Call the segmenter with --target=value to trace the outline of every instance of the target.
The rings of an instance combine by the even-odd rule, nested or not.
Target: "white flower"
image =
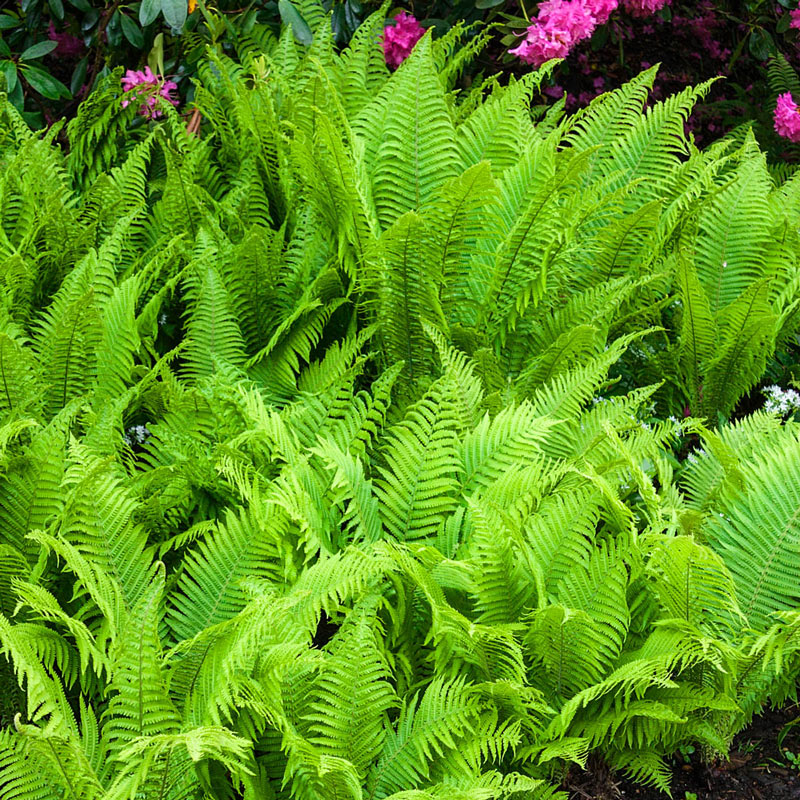
[[[763,395],[765,398],[764,410],[768,413],[772,413],[784,416],[800,409],[800,393],[793,389],[783,389],[775,384],[764,388]]]
[[[136,425],[127,429],[124,438],[125,442],[130,446],[137,444],[143,444],[151,435],[149,430],[146,425]]]

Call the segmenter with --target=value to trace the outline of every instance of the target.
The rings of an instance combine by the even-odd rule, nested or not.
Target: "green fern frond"
[[[741,467],[746,493],[727,502],[720,516],[711,515],[704,526],[705,539],[719,555],[730,572],[736,587],[736,599],[750,626],[757,630],[764,630],[773,620],[777,612],[789,610],[796,605],[794,583],[786,578],[797,568],[794,541],[798,534],[797,515],[800,499],[796,495],[795,475],[800,466],[798,441],[793,437],[764,451],[763,446],[751,463]]]
[[[707,295],[712,313],[716,314],[742,295],[746,289],[764,275],[765,262],[764,257],[771,236],[769,196],[773,184],[766,170],[764,155],[746,148],[739,166],[728,184],[718,192],[712,194],[700,212],[698,237],[695,244],[695,260],[698,277]]]
[[[436,382],[419,402],[410,407],[402,421],[390,430],[383,453],[387,466],[379,470],[380,477],[376,482],[376,491],[379,501],[382,520],[388,532],[401,541],[422,539],[434,536],[440,524],[455,507],[460,471],[456,437],[457,417],[453,386],[444,378]]]
[[[378,142],[371,174],[374,200],[378,218],[385,229],[408,211],[417,211],[432,198],[436,189],[446,180],[458,174],[459,157],[455,142],[455,130],[445,103],[443,88],[436,73],[431,50],[431,40],[429,34],[416,45],[412,54],[389,80],[385,87],[390,91],[388,103],[383,112],[383,122],[373,134]]]
[[[311,723],[312,742],[326,755],[348,760],[362,776],[382,749],[389,710],[396,705],[396,698],[389,680],[389,670],[376,638],[374,610],[356,608],[348,620],[329,646],[331,655],[323,664],[321,672],[312,689],[315,697],[306,719]],[[353,669],[354,659],[359,669]]]
[[[287,516],[278,509],[272,509],[265,512],[243,509],[237,513],[229,511],[224,520],[186,555],[184,569],[175,590],[168,599],[167,622],[178,640],[189,639],[207,628],[232,617],[245,606],[246,596],[240,581],[245,576],[259,577],[276,582],[280,581],[283,570],[283,543],[288,527]]]
[[[112,669],[112,679],[109,686],[111,696],[104,716],[103,735],[103,747],[111,759],[121,764],[125,761],[122,755],[126,747],[139,738],[178,732],[180,718],[167,693],[158,630],[161,619],[165,573],[163,565],[159,564],[152,580],[137,602],[120,634],[120,640],[116,644]]]

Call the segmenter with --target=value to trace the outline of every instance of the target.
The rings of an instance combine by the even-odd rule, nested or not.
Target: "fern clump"
[[[458,52],[459,27],[438,42],[426,35],[397,72],[387,72],[375,37],[383,18],[376,14],[339,53],[321,24],[307,52],[287,32],[260,47],[247,40],[235,60],[210,51],[195,88],[203,136],[191,135],[171,108],[157,124],[130,129],[109,82],[69,128],[70,152],[28,131],[7,103],[0,113],[0,295],[0,643],[5,681],[18,686],[0,732],[0,798],[288,797],[299,800],[556,797],[563,768],[597,754],[615,768],[668,791],[670,754],[690,742],[718,753],[764,704],[792,696],[798,673],[799,428],[768,412],[740,415],[740,401],[789,348],[797,329],[797,207],[794,175],[774,176],[752,135],[741,131],[701,152],[682,127],[705,84],[645,109],[654,69],[572,117],[530,110],[545,69],[502,87],[494,80],[457,92],[454,78],[480,38]]]

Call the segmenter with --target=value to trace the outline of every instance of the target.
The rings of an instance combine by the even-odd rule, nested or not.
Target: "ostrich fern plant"
[[[798,428],[766,413],[726,422],[796,331],[797,238],[795,177],[768,169],[753,138],[741,132],[701,152],[683,136],[683,122],[706,85],[645,109],[653,69],[572,117],[530,111],[543,71],[501,87],[492,79],[464,93],[454,90],[460,64],[482,45],[480,37],[457,49],[463,29],[422,41],[401,68],[389,75],[375,39],[383,18],[376,14],[340,54],[320,24],[307,52],[285,30],[279,40],[240,39],[238,62],[210,52],[195,90],[203,136],[189,136],[171,107],[160,124],[130,130],[110,79],[69,126],[70,154],[29,132],[8,103],[0,111],[0,583],[0,651],[22,693],[0,731],[0,798],[271,798],[307,800],[556,797],[562,770],[596,752],[616,768],[667,790],[667,756],[692,742],[718,752],[764,703],[792,695],[798,672]],[[692,417],[655,420],[687,406]]]
[[[160,461],[185,447],[183,415],[166,412],[140,453],[132,480],[74,436],[59,439],[64,467],[60,506],[44,527],[24,537],[39,555],[34,566],[9,543],[5,583],[16,607],[1,619],[0,637],[28,697],[5,738],[6,797],[19,797],[17,786],[48,795],[77,782],[109,797],[275,792],[284,797],[388,796],[413,790],[426,797],[449,792],[497,796],[524,789],[546,798],[554,767],[599,750],[614,766],[666,787],[667,773],[660,759],[690,741],[723,751],[730,734],[769,697],[790,691],[796,651],[790,616],[796,603],[784,576],[793,569],[789,548],[773,553],[798,533],[790,527],[767,535],[755,567],[751,546],[717,521],[758,514],[760,467],[754,467],[750,495],[715,477],[724,469],[705,455],[685,478],[689,500],[679,493],[665,449],[680,431],[677,422],[643,428],[639,418],[653,389],[570,414],[563,410],[573,387],[552,382],[535,399],[480,413],[483,391],[476,367],[430,330],[440,359],[439,374],[420,400],[400,410],[389,399],[397,370],[357,393],[348,375],[326,393],[304,396],[278,410],[257,389],[218,373],[191,393],[229,419],[227,426],[194,431],[195,448],[213,454],[204,492],[215,499],[215,515],[166,538],[153,523],[151,485],[159,475],[164,496],[185,494],[197,470],[189,458],[165,473]],[[749,423],[770,433],[777,456],[766,461],[776,481],[797,466],[797,432],[766,417]],[[692,422],[712,453],[727,446]],[[335,630],[327,642],[318,637],[322,612]],[[594,384],[605,380],[606,361],[595,364]],[[26,432],[9,432],[12,448]]]

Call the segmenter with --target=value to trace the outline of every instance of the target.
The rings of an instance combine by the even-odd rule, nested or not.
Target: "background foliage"
[[[339,46],[346,44],[364,18],[378,6],[361,0],[311,0],[187,2],[183,0],[145,0],[141,2],[86,0],[21,0],[0,12],[0,70],[13,103],[36,128],[63,116],[73,117],[79,103],[113,67],[138,68],[146,64],[177,82],[184,101],[192,102],[192,81],[207,44],[231,55],[244,39],[262,40],[278,33],[280,23],[291,24],[299,43],[307,44],[322,15],[329,11],[334,38]],[[724,76],[689,121],[699,140],[710,141],[741,124],[756,122],[759,140],[773,155],[795,157],[795,146],[773,135],[771,116],[777,94],[798,89],[798,31],[790,26],[790,11],[796,7],[794,0],[750,0],[744,3],[717,2],[683,3],[676,0],[654,15],[636,18],[618,9],[588,42],[578,45],[544,88],[543,103],[564,94],[570,111],[586,105],[595,94],[617,87],[655,62],[664,62],[652,94],[657,99],[720,74]],[[407,8],[441,36],[458,21],[496,23],[490,46],[467,70],[463,82],[500,70],[523,74],[528,68],[506,52],[537,13],[535,2],[522,6],[502,0],[443,1],[431,3],[411,3]]]

